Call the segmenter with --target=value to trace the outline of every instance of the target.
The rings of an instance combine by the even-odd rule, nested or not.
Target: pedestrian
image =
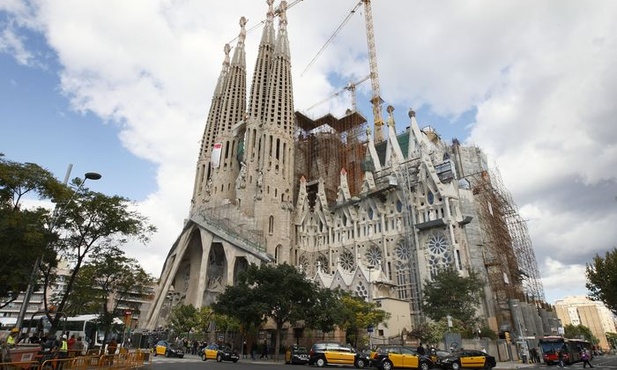
[[[423,343],[420,343],[416,350],[419,355],[424,356],[426,353],[425,349],[422,344]]]
[[[243,358],[247,358],[247,350],[248,350],[246,341],[243,342],[242,350],[242,354]]]
[[[83,350],[84,352],[84,344],[80,335],[76,340],[74,344],[74,348],[73,349],[75,353],[75,356],[79,356],[84,355]]]
[[[67,342],[68,346],[68,349],[69,353],[73,353],[76,341],[75,335],[71,335]]]
[[[107,347],[107,354],[110,355],[114,355],[116,352],[118,345],[115,339],[116,338],[112,338],[108,344]]]
[[[586,368],[587,364],[591,368],[595,367],[590,363],[590,361],[591,355],[588,349],[584,348],[583,348],[581,352],[581,358],[583,362],[583,368]]]
[[[262,353],[260,357],[260,359],[263,358],[268,359],[268,347],[267,342],[268,341],[264,340],[263,348],[262,349]]]
[[[63,334],[60,341],[56,348],[59,360],[57,368],[59,370],[63,369],[64,363],[68,357],[68,346],[67,335]]]
[[[558,352],[558,366],[562,368],[565,367],[564,351],[563,346]]]

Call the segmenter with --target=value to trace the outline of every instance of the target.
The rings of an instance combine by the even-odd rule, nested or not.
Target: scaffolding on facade
[[[485,265],[488,274],[491,287],[494,292],[497,305],[503,310],[508,310],[508,300],[515,299],[525,302],[544,302],[544,294],[530,237],[525,222],[519,214],[518,209],[509,192],[503,185],[499,171],[480,171],[482,172],[466,177],[472,181],[472,188],[477,204],[477,211],[485,236],[483,253]]]
[[[354,111],[348,111],[344,117],[337,118],[330,114],[325,115],[317,119],[312,119],[301,113],[296,111],[296,124],[297,128],[295,140],[295,179],[305,178],[309,187],[309,194],[316,194],[317,187],[311,189],[322,179],[325,185],[326,198],[329,204],[335,202],[340,184],[340,176],[342,169],[346,172],[349,189],[352,196],[357,195],[361,189],[364,172],[362,164],[366,155],[367,133],[367,121],[362,115]]]

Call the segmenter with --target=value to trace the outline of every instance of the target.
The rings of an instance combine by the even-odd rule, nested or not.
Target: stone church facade
[[[484,299],[477,313],[495,331],[513,327],[511,299],[521,302],[542,301],[544,297],[537,275],[536,259],[526,260],[520,255],[534,251],[521,247],[508,219],[510,215],[496,176],[489,170],[486,157],[478,147],[461,145],[457,140],[446,144],[431,127],[420,128],[414,112],[410,110],[406,131],[396,134],[393,107],[388,106],[383,135],[375,135],[364,117],[356,111],[349,111],[341,118],[330,114],[314,119],[294,110],[290,47],[287,35],[286,2],[275,9],[272,0],[267,0],[268,8],[251,83],[247,89],[245,50],[246,20],[240,19],[240,32],[234,50],[227,44],[221,73],[214,91],[198,158],[190,214],[164,264],[157,293],[150,310],[139,326],[152,330],[159,325],[171,291],[184,303],[200,307],[209,304],[251,264],[292,264],[325,287],[341,287],[367,299],[380,300],[399,315],[407,317],[402,325],[390,324],[385,336],[397,334],[427,320],[421,308],[423,286],[442,268],[453,267],[464,277],[470,268],[479,273],[484,282]],[[377,143],[374,137],[385,138]]]

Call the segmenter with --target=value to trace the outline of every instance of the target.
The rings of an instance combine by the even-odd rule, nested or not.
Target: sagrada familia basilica
[[[477,313],[493,331],[518,329],[540,334],[554,330],[541,307],[544,295],[526,226],[496,170],[491,170],[481,149],[458,142],[445,143],[431,127],[420,127],[414,111],[409,109],[407,129],[397,134],[392,106],[387,107],[384,121],[378,115],[371,125],[361,113],[350,109],[341,118],[328,114],[317,118],[295,111],[285,1],[275,10],[272,0],[267,0],[268,7],[251,82],[248,88],[245,50],[246,20],[242,17],[235,49],[226,44],[222,70],[215,87],[199,153],[189,215],[164,264],[156,297],[148,314],[139,323],[144,329],[156,329],[166,308],[170,291],[184,303],[200,307],[209,304],[251,264],[291,264],[324,287],[339,287],[376,302],[393,314],[390,324],[375,335],[390,336],[410,329],[427,318],[421,308],[423,286],[443,267],[455,268],[463,277],[473,268],[483,280],[484,297]]]

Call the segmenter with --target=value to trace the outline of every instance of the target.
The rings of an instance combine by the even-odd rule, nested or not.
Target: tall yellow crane
[[[383,121],[381,109],[381,105],[383,101],[380,95],[380,88],[377,63],[377,56],[374,32],[371,4],[371,0],[360,0],[364,3],[365,12],[366,34],[367,38],[369,62],[370,74],[373,94],[371,101],[373,109],[374,123],[374,141],[377,143],[384,140],[383,131]]]

